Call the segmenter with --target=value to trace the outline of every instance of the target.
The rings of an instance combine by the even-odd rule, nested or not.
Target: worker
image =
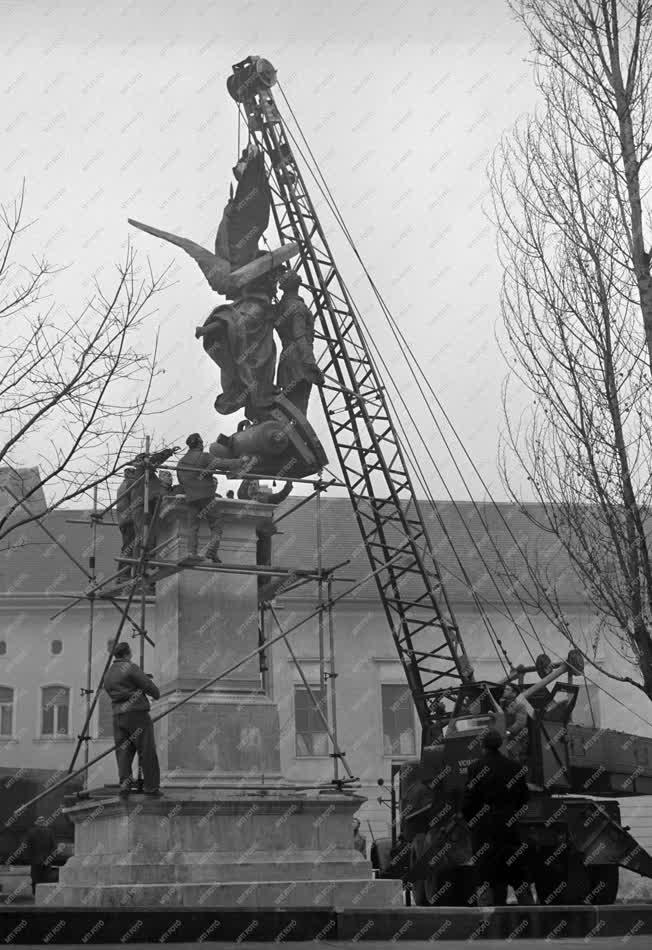
[[[242,481],[238,489],[237,497],[241,500],[249,500],[256,501],[260,503],[278,505],[288,497],[292,490],[294,484],[287,480],[282,490],[275,492],[270,489],[262,487],[259,480],[253,478]]]
[[[353,845],[355,850],[356,850],[366,857],[366,838],[360,833],[360,823],[359,819],[355,818],[353,820]]]
[[[215,563],[221,563],[218,553],[223,531],[223,522],[220,507],[214,503],[220,497],[217,493],[217,480],[212,473],[223,461],[205,452],[203,440],[199,433],[193,433],[185,440],[188,450],[177,465],[177,477],[185,495],[188,517],[187,525],[188,545],[188,557],[198,560],[204,559],[198,553],[199,528],[201,519],[207,520],[211,534],[203,557],[209,558]]]
[[[143,775],[143,791],[146,796],[160,796],[160,773],[148,698],[159,699],[160,693],[152,678],[144,673],[132,660],[131,647],[126,643],[118,643],[113,652],[113,661],[104,678],[104,688],[112,702],[114,739],[120,786],[119,796],[127,800],[132,788],[132,765],[135,754],[138,753]]]
[[[280,491],[274,492],[270,489],[262,487],[258,479],[248,479],[241,482],[237,495],[238,499],[254,501],[264,504],[278,505],[290,495],[294,484],[288,480]],[[256,563],[260,565],[271,566],[272,560],[272,537],[279,532],[274,525],[272,518],[266,517],[259,520],[256,526],[257,543],[256,548]],[[270,578],[260,578],[259,589],[267,582]]]
[[[34,825],[27,835],[27,854],[30,864],[30,868],[32,895],[35,895],[37,883],[48,883],[51,879],[51,869],[52,863],[59,849],[53,830],[43,815],[39,815]]]
[[[123,480],[119,486],[115,506],[118,524],[122,539],[121,552],[121,558],[134,558],[135,529],[131,499],[131,491],[136,475],[136,470],[132,467],[126,467],[123,473]],[[130,576],[132,567],[119,561],[122,573]]]
[[[527,760],[529,743],[528,726],[528,713],[525,704],[521,701],[517,692],[511,685],[506,685],[501,696],[500,705],[505,717],[505,748],[507,755],[523,765]]]
[[[166,490],[155,470],[169,459],[180,448],[176,447],[149,454],[141,453],[134,458],[134,465],[136,476],[136,481],[131,491],[131,508],[136,538],[136,543],[142,551],[146,531],[145,512],[145,483],[147,479],[148,512],[150,526],[148,532],[147,547],[150,551],[156,544],[156,517],[159,504],[159,500]]]
[[[470,763],[462,805],[462,815],[470,827],[472,843],[481,889],[491,888],[493,905],[506,904],[508,886],[512,887],[520,904],[533,904],[528,866],[528,845],[522,842],[518,827],[518,813],[526,805],[529,795],[524,769],[511,759],[501,754],[502,736],[496,729],[488,729],[483,738],[484,756]]]

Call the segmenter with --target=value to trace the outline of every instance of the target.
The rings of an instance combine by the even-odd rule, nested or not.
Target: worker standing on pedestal
[[[120,798],[128,798],[132,785],[132,765],[135,754],[138,753],[143,776],[143,794],[150,796],[160,796],[160,770],[155,744],[153,725],[149,714],[150,706],[147,695],[159,700],[160,691],[149,676],[131,661],[131,649],[128,643],[119,643],[114,650],[114,661],[108,670],[104,679],[104,688],[112,701],[114,738],[119,776]]]
[[[131,510],[135,528],[136,542],[142,551],[145,533],[145,478],[147,481],[148,512],[151,525],[148,540],[148,549],[155,547],[156,525],[154,520],[160,497],[165,493],[165,487],[161,482],[155,470],[159,466],[163,464],[177,451],[178,447],[149,454],[149,458],[144,452],[134,458],[135,483],[130,493],[131,497]]]
[[[291,493],[293,486],[292,481],[287,481],[282,489],[277,492],[262,487],[258,479],[242,480],[237,493],[238,499],[254,501],[264,504],[270,504],[277,505],[283,502]],[[271,518],[260,519],[256,527],[257,545],[256,564],[270,566],[272,562],[272,536],[278,532]]]
[[[217,480],[212,472],[224,461],[212,456],[204,450],[203,438],[197,433],[193,433],[185,440],[188,450],[177,465],[177,477],[185,495],[188,515],[188,557],[195,559],[202,559],[198,554],[198,543],[200,522],[203,517],[208,523],[211,534],[204,556],[217,564],[221,563],[218,553],[223,531],[223,523],[221,511],[215,503],[217,497]]]

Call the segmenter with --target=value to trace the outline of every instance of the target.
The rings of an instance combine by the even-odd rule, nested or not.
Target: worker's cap
[[[124,642],[118,644],[114,649],[113,654],[115,658],[119,659],[123,658],[127,658],[131,653],[131,649],[129,644]]]
[[[496,750],[501,748],[503,740],[501,734],[497,729],[489,728],[483,736],[482,741],[483,747],[486,749]]]
[[[190,448],[199,444],[203,444],[202,436],[198,433],[191,433],[186,440],[186,445]]]

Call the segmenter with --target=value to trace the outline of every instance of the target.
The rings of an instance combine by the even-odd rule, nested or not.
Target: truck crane
[[[270,61],[253,55],[234,65],[226,86],[246,121],[249,136],[264,153],[272,199],[273,217],[281,244],[299,245],[299,272],[309,293],[322,348],[319,363],[327,383],[319,392],[330,435],[394,642],[421,725],[421,758],[400,768],[400,830],[406,861],[394,873],[410,882],[417,904],[466,904],[473,900],[473,868],[469,830],[459,813],[459,801],[469,763],[478,756],[479,738],[495,720],[495,710],[508,683],[529,703],[527,761],[532,795],[519,827],[535,853],[534,881],[540,903],[612,903],[617,898],[619,865],[652,878],[652,860],[622,825],[617,797],[652,794],[652,739],[573,724],[572,715],[579,691],[573,681],[582,671],[582,654],[573,650],[565,661],[554,664],[543,654],[533,666],[514,669],[500,682],[477,682],[444,582],[386,394],[367,336],[332,254],[294,154],[289,134],[272,92],[278,77]]]

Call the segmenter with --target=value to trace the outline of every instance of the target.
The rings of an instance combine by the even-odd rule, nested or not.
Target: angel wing
[[[217,256],[212,252],[191,240],[171,233],[160,230],[132,219],[128,219],[130,224],[147,233],[180,247],[196,261],[211,288],[218,293],[223,294],[225,282],[231,272],[231,264],[226,260]]]

